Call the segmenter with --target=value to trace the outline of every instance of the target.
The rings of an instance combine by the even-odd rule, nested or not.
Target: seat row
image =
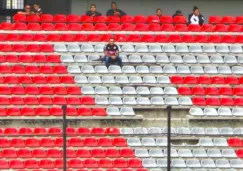
[[[237,159],[233,159],[229,160],[225,159],[218,159],[214,161],[213,159],[200,159],[202,160],[194,159],[186,159],[188,160],[180,159],[172,159],[171,162],[171,166],[174,168],[215,168],[243,168],[243,160]],[[147,168],[166,168],[167,166],[167,160],[165,159],[156,159],[158,160],[152,159],[143,159],[142,162],[143,166]]]
[[[107,159],[97,159],[99,160],[93,159],[83,159],[85,160],[77,159],[71,159],[67,161],[67,164],[68,168],[129,168],[142,168],[142,163],[140,159],[127,159],[129,160],[121,159],[113,159],[115,160]],[[37,169],[41,168],[46,169],[63,168],[63,160],[61,159],[54,160],[48,159],[37,160],[33,159],[25,160],[13,159],[8,161],[4,160],[0,160],[1,165],[0,166],[1,169],[22,169],[26,168],[33,169]]]
[[[229,108],[224,107],[220,108],[217,108],[219,109],[213,108],[204,108],[206,109],[199,108],[191,108],[189,113],[191,114],[189,115],[198,116],[243,116],[243,112],[242,108],[231,108],[233,109]]]
[[[134,52],[141,53],[163,53],[161,52],[169,53],[177,53],[175,52],[182,53],[243,53],[242,46],[238,44],[229,46],[225,44],[215,46],[215,45],[211,44],[203,45],[204,46],[197,44],[192,44],[188,45],[184,44],[177,45],[169,44],[160,45],[156,44],[147,46],[146,44],[133,45],[131,44],[125,44],[120,47],[120,51],[122,52],[129,53],[136,53]],[[68,44],[67,46],[64,44],[55,44],[54,46],[54,50],[55,52],[66,53],[70,52],[74,53],[78,53],[82,52],[87,53],[93,53],[97,52],[102,53],[104,52],[104,44],[99,44],[95,46],[94,46],[90,44],[82,44],[81,46],[78,44]],[[9,52],[7,48],[11,48],[11,46],[12,45],[6,44],[1,46],[4,48],[2,48],[3,52]],[[26,46],[28,46],[33,47],[30,44]],[[34,50],[30,51],[31,52]]]
[[[209,55],[201,54],[194,56],[196,55],[189,55],[191,54],[185,55],[179,55],[175,54],[167,55],[163,54],[155,55],[135,55],[137,54],[128,55],[120,54],[120,58],[121,57],[123,62],[126,63],[159,63],[163,64],[167,63],[182,64],[180,63],[189,64],[232,64],[243,63],[243,57],[241,56],[237,56],[229,54],[226,54],[223,56],[216,54]],[[62,62],[72,63],[76,62],[81,63],[91,62],[95,61],[101,57],[98,55],[86,55],[78,54],[74,55],[68,54],[62,54],[60,58]]]
[[[193,149],[179,149],[177,150],[172,148],[171,151],[171,157],[180,157],[191,158],[195,157],[202,158],[223,158],[221,157],[230,158],[235,158],[238,156],[240,157],[242,153],[242,150],[238,150],[236,151],[233,149],[223,149],[221,150],[216,148],[208,149],[201,148]],[[157,149],[135,149],[135,153],[136,157],[142,158],[153,157],[158,158],[162,158],[167,156],[167,149],[161,150],[163,149],[159,149],[155,148]]]
[[[243,98],[227,98],[229,97],[222,98],[210,97],[206,98],[202,97],[193,97],[192,99],[192,103],[197,106],[243,106]]]
[[[62,147],[63,145],[63,139],[61,138],[49,138],[45,137],[43,138],[11,138],[13,139],[7,138],[0,138],[0,147],[3,148],[10,148],[8,147],[15,148],[26,148],[46,147]],[[115,147],[113,146],[120,147],[127,147],[127,141],[125,138],[119,137],[110,138],[106,137],[94,138],[96,137],[88,137],[81,139],[83,138],[77,137],[72,137],[67,140],[67,146],[70,147],[85,147],[83,146],[92,147],[99,147],[97,146],[106,147]]]
[[[145,66],[137,66],[136,69],[132,66],[125,66],[121,67],[116,65],[110,65],[108,69],[104,66],[95,66],[95,68],[91,65],[84,65],[81,67],[77,65],[70,65],[66,68],[68,72],[74,74],[81,74],[79,73],[88,74],[100,73],[121,74],[150,74],[150,73],[157,74],[163,74],[161,73],[170,74],[217,74],[215,75],[222,74],[226,74],[226,75],[230,74],[234,74],[238,75],[239,74],[243,74],[243,67],[241,66],[232,66],[234,67],[226,66],[206,66],[202,66],[196,65],[189,67],[191,66],[180,65],[176,66],[170,65],[164,65],[162,70],[162,66],[149,66],[151,67]]]
[[[53,116],[58,117],[63,116],[63,110],[59,107],[46,108],[42,107],[33,108],[29,107],[26,107],[22,108],[0,108],[0,117],[7,117],[16,116],[14,117],[23,116],[27,117],[36,116]],[[76,108],[68,107],[66,110],[66,115],[69,116],[107,116],[107,113],[105,109],[103,108],[92,108],[94,109],[88,108]],[[119,110],[120,109],[116,109],[122,114],[119,115],[127,115],[132,112],[133,112],[133,115],[135,115],[132,109],[123,107]],[[109,112],[108,115],[110,115]]]
[[[47,44],[37,45],[39,44],[29,44],[25,46],[24,44],[17,44],[13,45],[7,44],[0,44],[0,51],[3,52],[54,52],[54,50],[53,45]]]
[[[38,55],[40,54],[32,55],[16,55],[13,54],[9,55],[0,55],[0,62],[3,63],[59,63],[61,62],[60,57],[59,55]]]
[[[24,97],[24,98],[20,96],[14,96],[12,97],[0,97],[0,105],[54,105],[52,104],[58,105],[62,105],[66,104],[73,105],[82,105],[80,104],[87,105],[94,105],[95,103],[94,99],[92,97],[86,96],[80,97],[82,98],[76,97],[67,97],[67,98],[59,96],[60,97],[50,97],[44,96],[36,97],[32,96]]]
[[[67,70],[65,66],[61,65],[53,66],[44,65],[40,66],[28,65],[30,66],[18,65],[0,65],[0,72],[3,74],[14,74],[12,73],[19,74],[67,74]]]

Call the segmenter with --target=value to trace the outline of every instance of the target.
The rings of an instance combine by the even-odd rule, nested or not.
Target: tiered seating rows
[[[60,57],[59,55],[37,55],[39,54],[33,55],[27,55],[29,54],[23,55],[17,55],[13,54],[11,55],[0,55],[0,62],[5,63],[5,62],[8,63],[59,63],[61,62]]]
[[[29,44],[25,46],[24,44],[17,44],[13,45],[7,44],[1,44],[0,47],[0,51],[3,52],[54,52],[53,45],[47,44],[37,45],[39,44]]]
[[[223,108],[217,108],[219,109],[213,108],[207,108],[203,109],[199,108],[191,108],[190,111],[190,115],[195,116],[217,116],[215,117],[220,116],[238,116],[242,117],[243,116],[243,112],[242,108],[235,108],[231,109],[226,107],[221,107]],[[227,130],[230,132],[231,132],[231,130]]]

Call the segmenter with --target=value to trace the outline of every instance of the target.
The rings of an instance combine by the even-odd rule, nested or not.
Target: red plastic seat
[[[26,143],[24,139],[20,138],[13,138],[10,143],[10,146],[12,147],[19,148],[17,147],[23,148],[21,147],[26,147]]]
[[[84,95],[81,99],[81,104],[86,105],[95,105],[95,101],[93,97],[85,96]]]
[[[121,22],[124,23],[133,23],[134,21],[133,16],[127,15],[121,17]]]
[[[226,25],[222,24],[217,24],[214,29],[215,32],[227,32],[228,28]]]
[[[170,79],[171,83],[176,84],[183,84],[183,81],[184,83],[183,77],[179,76],[171,76]]]
[[[54,29],[58,31],[67,31],[68,29],[68,28],[67,24],[63,23],[57,23],[54,25]]]
[[[104,31],[108,30],[108,28],[106,24],[104,23],[96,23],[94,29],[94,30],[99,31]]]
[[[69,146],[76,147],[80,147],[84,146],[84,143],[82,139],[77,137],[73,137],[69,139],[68,144]],[[87,146],[86,143],[85,146]]]
[[[83,164],[82,160],[78,159],[70,159],[68,162],[68,167],[71,168],[83,168],[84,167]]]
[[[35,127],[33,131],[35,135],[40,135],[38,134],[43,135],[47,133],[47,132],[45,128],[41,127],[36,127],[36,129]],[[36,110],[38,109],[37,107]]]
[[[2,24],[1,22],[1,29],[4,30],[12,30],[13,28],[13,27],[12,23],[3,22]]]
[[[22,14],[15,14],[13,17],[14,21],[17,22],[26,22],[26,15]]]
[[[39,103],[37,98],[35,97],[28,97],[24,98],[24,104],[31,105],[38,105]]]
[[[223,16],[221,22],[226,24],[230,24],[235,23],[235,18],[232,16]]]
[[[142,162],[141,160],[136,158],[137,159],[129,159],[128,164],[129,167],[134,168],[142,168],[143,167]]]
[[[102,128],[96,127],[98,128],[92,128],[91,130],[91,134],[96,135],[104,135],[105,134],[105,130]]]
[[[150,43],[148,42],[153,43],[155,42],[155,37],[152,35],[144,35],[141,37],[141,41],[143,42],[147,42]]]
[[[108,30],[111,31],[121,31],[122,29],[121,30],[121,25],[117,23],[110,23],[108,26]]]
[[[214,98],[210,97],[206,99],[206,104],[210,106],[220,106],[221,104],[219,99],[218,98]]]
[[[53,21],[56,22],[66,22],[67,20],[67,19],[66,15],[62,14],[57,14],[53,17]]]
[[[214,26],[211,24],[203,24],[201,28],[201,31],[206,32],[213,32],[214,30]]]
[[[42,22],[53,22],[53,16],[49,14],[42,14],[40,20]]]
[[[39,104],[44,105],[53,105],[53,102],[51,98],[49,97],[45,97],[43,96],[38,99],[39,103]]]
[[[60,81],[60,83],[71,84],[75,83],[73,77],[71,76],[62,76],[60,79],[59,83]]]
[[[40,141],[40,146],[43,147],[55,147],[55,145],[54,141],[50,138],[41,138]]]
[[[54,107],[50,109],[50,115],[55,116],[62,116],[63,114],[63,113],[62,109],[57,107]]]
[[[88,137],[84,139],[84,146],[94,147],[98,146],[98,142],[97,142],[96,138],[90,137]]]
[[[107,19],[108,22],[111,23],[119,23],[121,20],[122,19],[118,16],[108,16]]]
[[[211,43],[221,43],[222,41],[221,40],[221,36],[219,35],[210,35],[209,38],[208,42],[209,41]]]
[[[77,158],[76,150],[71,149],[67,149],[66,154],[67,152],[67,157],[70,158]],[[63,166],[62,164],[61,167]],[[55,164],[55,166],[56,166],[56,165]]]
[[[208,36],[206,35],[196,35],[195,38],[195,42],[200,43],[208,43],[209,39],[208,41]]]
[[[29,159],[24,162],[24,167],[28,169],[39,169],[39,166],[38,161],[37,161],[33,159]]]
[[[6,41],[19,41],[19,35],[17,34],[13,34],[9,33],[11,34],[7,34],[5,38]]]
[[[82,30],[87,31],[94,31],[95,29],[94,25],[90,23],[83,23],[82,26]]]
[[[10,142],[8,139],[4,138],[0,138],[0,147],[3,148],[11,147]]]
[[[40,31],[41,29],[41,25],[38,23],[28,23],[27,28],[27,30],[36,31]]]
[[[99,42],[101,40],[101,36],[98,34],[89,34],[87,37],[87,41],[94,42]]]
[[[95,18],[94,16],[94,21],[97,23],[106,23],[107,21],[107,16],[96,16]]]
[[[19,158],[32,158],[32,155],[31,150],[27,149],[19,149],[17,152],[18,159]]]
[[[91,152],[91,156],[94,158],[105,158],[105,151],[102,149],[92,149]]]
[[[225,98],[221,98],[221,102],[220,102],[222,106],[234,106],[234,102],[232,98],[227,98],[223,97]]]
[[[115,137],[113,140],[113,142],[114,146],[121,147],[126,147],[127,146],[127,142],[125,138],[119,137]]]
[[[19,38],[21,42],[22,41],[33,41],[33,35],[31,34],[21,34]]]
[[[19,135],[33,135],[33,132],[31,128],[20,128],[18,132]]]
[[[173,18],[173,22],[176,23],[186,24],[187,23],[187,19],[183,16],[176,16]]]
[[[108,159],[100,159],[98,163],[99,167],[102,168],[112,168],[113,166],[112,160]]]
[[[135,30],[138,31],[148,31],[148,25],[144,23],[137,23],[135,27]]]
[[[205,106],[206,105],[206,101],[205,98],[201,97],[193,97],[192,100],[193,104],[197,106]]]
[[[9,101],[10,101],[10,104],[15,105],[24,105],[24,99],[22,97],[18,97],[14,96],[16,97],[11,97]]]
[[[67,108],[66,111],[67,115],[70,116],[78,116],[79,115],[76,108]]]
[[[231,88],[229,87],[220,87],[219,90],[219,94],[221,95],[232,96],[233,94],[233,92]]]
[[[120,152],[120,156],[124,158],[134,158],[135,156],[133,149],[127,148],[123,148],[125,149],[121,149]]]
[[[158,16],[154,15],[151,15],[147,17],[147,22],[150,23],[160,23],[160,18]]]
[[[24,44],[15,44],[14,46],[13,44],[12,50],[15,52],[26,52],[26,48]]]
[[[174,31],[175,29],[173,24],[162,24],[161,29],[161,31]],[[161,16],[161,18],[162,18],[162,17]]]
[[[86,149],[78,149],[76,155],[77,153],[77,157],[82,158],[87,158],[91,157],[91,155],[90,150]]]
[[[27,30],[27,25],[24,23],[14,23],[13,25],[13,29],[16,30]]]
[[[233,89],[233,94],[239,96],[243,96],[243,88],[241,87],[236,87],[234,88]]]
[[[108,42],[110,38],[114,38],[115,37],[111,34],[102,34],[101,37],[101,41],[104,42]]]
[[[12,51],[12,46],[8,44],[3,44],[1,45],[0,46],[0,51],[5,52],[12,52],[13,50]]]
[[[10,66],[6,66],[2,65],[0,67],[0,72],[3,74],[12,73],[12,70]]]
[[[91,133],[90,129],[88,128],[84,128],[80,127],[82,128],[78,128],[77,133],[79,135],[90,135]]]
[[[20,76],[18,82],[18,83],[25,84],[32,84],[33,82],[32,78],[28,76]],[[16,79],[16,81],[17,81],[17,80]]]
[[[191,95],[192,93],[190,88],[188,87],[179,87],[178,89],[178,93],[181,95]]]
[[[214,77],[212,77],[212,84],[225,84],[225,82],[224,77],[216,76]]]
[[[183,35],[182,38],[182,42],[188,43],[192,43],[195,42],[195,38],[194,35]]]
[[[113,162],[114,167],[117,168],[127,168],[128,167],[127,163],[125,159],[115,159]]]
[[[41,44],[40,47],[40,52],[54,52],[54,50],[53,45],[49,44]]]
[[[4,80],[4,83],[11,84],[15,84],[22,83],[22,79],[21,81],[18,77],[14,76],[6,76]]]
[[[42,41],[43,42],[47,40],[47,35],[43,34],[35,34],[33,38],[34,41]]]
[[[141,40],[141,36],[139,35],[134,34],[130,34],[127,39],[128,42],[140,42]]]
[[[47,62],[54,63],[60,63],[61,62],[60,57],[59,55],[47,55],[46,58]]]
[[[48,134],[54,134],[58,135],[62,133],[62,132],[61,128],[57,127],[52,127],[48,129]]]
[[[116,34],[115,37],[115,41],[120,42],[126,42],[128,38],[125,34]]]
[[[47,41],[59,42],[60,40],[60,36],[57,34],[48,34],[47,39]]]
[[[98,164],[96,160],[94,159],[85,159],[84,162],[84,167],[87,168],[98,168]]]
[[[235,36],[231,35],[223,35],[222,38],[222,42],[225,43],[235,43]]]
[[[230,84],[234,85],[239,84],[239,81],[238,77],[233,76],[229,76],[225,78],[225,82],[226,84]]]
[[[24,95],[25,94],[25,90],[24,87],[18,86],[14,87],[12,87],[11,90],[11,94]],[[27,86],[26,88],[28,88]]]
[[[237,157],[242,158],[243,158],[243,149],[239,149],[235,151],[237,152],[236,153]]]
[[[222,20],[220,16],[210,16],[209,19],[209,23],[212,24],[216,24],[221,23]]]
[[[161,16],[160,18],[160,22],[163,23],[173,23],[173,18],[170,16]]]
[[[107,113],[105,109],[103,108],[94,108],[92,111],[92,115],[97,116],[107,116]]]
[[[216,95],[220,95],[220,92],[217,87],[206,87],[205,90],[206,95],[213,95],[211,96]]]
[[[11,93],[11,89],[10,88],[6,86],[7,87],[0,87],[0,94],[6,95],[10,95]]]
[[[4,159],[0,159],[0,169],[9,169],[10,168],[8,163],[9,162]]]
[[[13,169],[23,169],[24,167],[24,165],[22,161],[18,159],[13,159],[9,161],[9,167]]]
[[[54,31],[55,29],[53,24],[51,23],[42,23],[41,26],[41,30],[48,31]]]
[[[175,27],[175,31],[183,32],[187,32],[188,30],[187,25],[185,24],[176,24]]]
[[[58,149],[48,149],[47,152],[47,157],[52,158],[60,158],[64,155],[62,155],[62,151]]]
[[[235,42],[238,43],[243,43],[243,36],[241,35],[237,35],[235,39]]]
[[[242,140],[239,138],[229,138],[228,141],[228,145],[231,147],[243,147]]]
[[[191,89],[192,93],[192,94],[197,95],[205,95],[205,92],[203,87],[194,87]]]
[[[156,23],[151,23],[150,25],[149,23],[148,30],[151,31],[161,31],[161,27],[160,24]]]
[[[188,31],[196,32],[200,32],[201,30],[201,26],[196,24],[189,24],[188,27]]]
[[[54,168],[54,164],[52,160],[48,159],[43,159],[39,161],[39,167],[45,169],[50,169]]]
[[[99,138],[98,142],[98,146],[105,147],[112,147],[113,145],[113,143],[111,139],[109,138],[103,137],[105,138]]]
[[[119,158],[120,157],[120,153],[118,149],[107,149],[106,152],[106,157],[113,158]]]
[[[36,23],[34,22],[40,22],[40,16],[38,15],[28,15],[30,16],[26,16],[26,19],[28,23],[32,23],[30,22],[34,23],[32,22]]]
[[[82,16],[81,17],[81,22],[86,23],[90,23],[94,22],[94,17],[92,16],[88,16],[84,15]]]
[[[13,149],[3,149],[2,152],[1,157],[6,158],[17,158],[17,154],[15,150]]]
[[[71,31],[81,31],[82,27],[82,25],[78,23],[69,23],[68,26],[68,30]]]
[[[228,28],[228,31],[231,32],[240,32],[241,30],[241,26],[237,24],[230,24]]]
[[[39,52],[40,50],[39,45],[35,44],[30,44],[26,45],[26,51],[31,52]]]
[[[37,138],[27,138],[25,141],[25,145],[28,147],[39,147],[40,146],[39,141]]]
[[[33,83],[38,84],[46,84],[47,83],[46,78],[47,77],[41,76],[34,76],[33,79]],[[26,77],[25,79],[27,79]]]
[[[8,116],[21,116],[20,109],[18,108],[8,108],[6,112]],[[17,134],[16,132],[15,134]]]
[[[243,106],[243,98],[235,98],[234,100],[234,104],[237,106]]]
[[[243,24],[243,16],[237,16],[235,22],[239,24]]]

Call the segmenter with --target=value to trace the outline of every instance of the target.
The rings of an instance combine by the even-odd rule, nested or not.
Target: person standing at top
[[[30,15],[34,14],[31,10],[31,6],[29,5],[25,5],[25,7],[24,11],[20,11],[16,14]]]
[[[112,2],[111,5],[111,9],[107,11],[106,15],[109,16],[117,16],[121,17],[127,14],[123,11],[117,8],[117,6],[116,2]]]
[[[202,26],[204,22],[204,18],[203,15],[201,15],[198,7],[194,6],[193,11],[193,13],[191,14],[189,14],[189,19],[188,17],[189,24],[197,24],[201,26],[201,24]]]
[[[35,10],[34,14],[35,13],[37,15],[42,15],[43,13],[42,9],[40,8],[39,4],[34,4],[33,6]]]
[[[160,18],[162,15],[162,11],[159,7],[156,11],[156,15]]]
[[[90,10],[86,12],[86,15],[89,16],[93,16],[93,17],[97,16],[101,16],[101,13],[97,11],[96,10],[96,5],[95,4],[91,4],[90,6]]]

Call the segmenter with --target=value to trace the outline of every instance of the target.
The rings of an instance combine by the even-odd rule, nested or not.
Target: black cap
[[[178,14],[182,13],[179,9],[178,11],[177,9],[176,14]]]

